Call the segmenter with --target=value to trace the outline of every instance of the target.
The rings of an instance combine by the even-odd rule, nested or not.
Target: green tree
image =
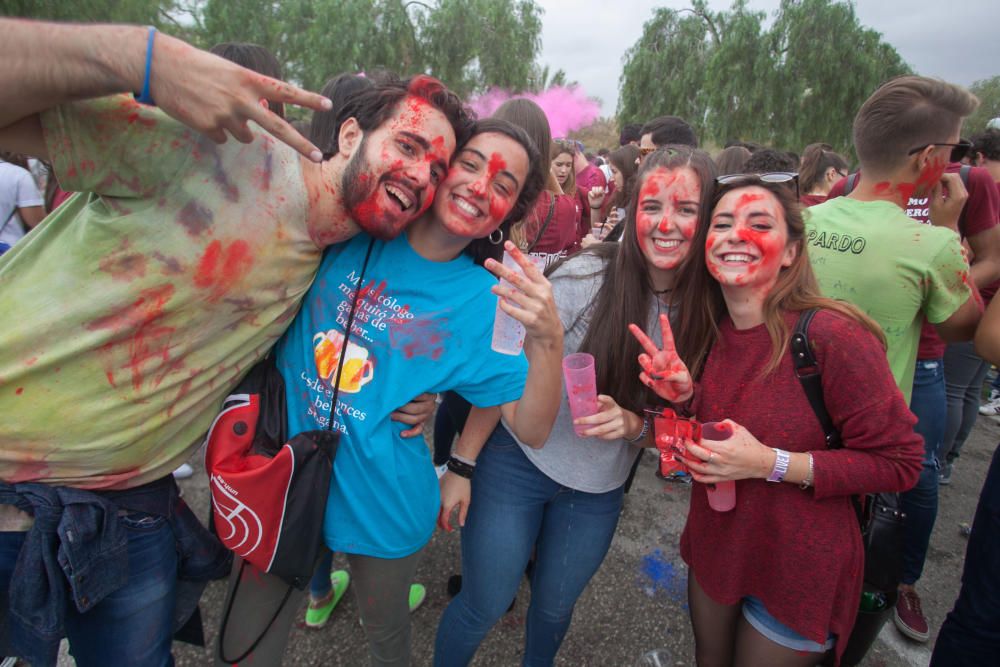
[[[719,144],[737,138],[797,150],[814,141],[827,141],[843,151],[850,151],[852,118],[862,102],[884,80],[910,71],[893,47],[883,41],[880,34],[861,25],[850,3],[831,0],[782,0],[771,29],[765,30],[765,13],[749,11],[747,0],[736,0],[728,11],[712,13],[704,0],[695,0],[689,10],[658,9],[645,25],[642,37],[626,54],[620,86],[619,118],[623,122],[639,122],[659,115],[676,114],[694,124],[705,140]]]
[[[980,100],[980,105],[975,113],[967,119],[963,127],[963,136],[969,136],[983,132],[991,119],[1000,117],[1000,76],[995,76],[991,78],[977,81],[970,87],[970,91],[974,93]]]
[[[533,0],[440,0],[436,7],[429,7],[418,14],[419,36],[429,73],[443,80],[460,95],[469,95],[493,86],[519,91],[529,88],[535,68],[534,64],[541,47],[541,10]]]
[[[0,15],[50,20],[89,22],[111,22],[153,25],[159,28],[167,29],[176,34],[184,30],[177,17],[177,2],[173,0],[89,0],[85,2],[68,2],[64,0],[0,0]]]

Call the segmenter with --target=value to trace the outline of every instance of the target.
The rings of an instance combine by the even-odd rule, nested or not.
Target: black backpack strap
[[[850,194],[856,186],[858,178],[858,172],[855,172],[848,175],[845,185],[843,195],[846,196]]]
[[[821,370],[809,343],[808,328],[818,309],[811,309],[801,313],[790,341],[790,346],[795,372],[802,386],[808,400],[823,430],[828,448],[834,449],[842,447],[841,438],[825,406],[822,384]]]
[[[547,229],[553,217],[556,203],[556,197],[550,193],[550,202],[547,215],[535,239],[525,251],[526,253],[530,253],[538,243]]]

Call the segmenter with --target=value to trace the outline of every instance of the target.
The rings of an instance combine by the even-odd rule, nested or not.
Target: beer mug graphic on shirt
[[[347,393],[356,393],[374,377],[374,364],[369,358],[369,350],[349,340],[339,385],[340,391]],[[335,375],[344,339],[343,332],[332,330],[318,333],[313,336],[314,355],[318,375],[329,383]]]

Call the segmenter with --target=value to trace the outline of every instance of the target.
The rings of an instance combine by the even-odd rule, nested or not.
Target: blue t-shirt
[[[453,390],[478,407],[494,406],[521,398],[527,374],[525,355],[503,355],[490,350],[497,297],[489,291],[496,279],[464,254],[451,262],[432,262],[419,256],[403,235],[391,242],[374,241],[341,376],[335,427],[342,433],[327,504],[324,529],[327,546],[336,551],[386,558],[400,558],[418,551],[432,536],[440,504],[439,488],[428,448],[422,438],[401,438],[405,425],[390,420],[390,414],[420,393]],[[277,363],[286,384],[289,434],[326,427],[338,360],[351,302],[371,237],[363,235],[327,250],[299,314],[276,347]]]

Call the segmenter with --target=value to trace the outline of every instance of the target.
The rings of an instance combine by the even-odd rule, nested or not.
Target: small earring
[[[498,228],[492,231],[488,237],[491,244],[496,245],[500,245],[503,240],[503,232]],[[497,234],[496,238],[495,239],[494,234]]]

